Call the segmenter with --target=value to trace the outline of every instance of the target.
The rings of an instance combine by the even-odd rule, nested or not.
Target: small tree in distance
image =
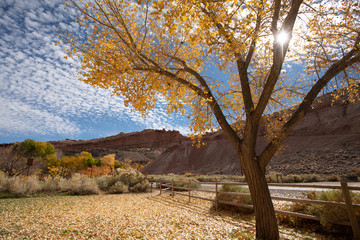
[[[26,162],[26,158],[23,156],[16,154],[13,150],[13,146],[9,147],[0,149],[0,170],[6,173],[9,177],[21,175],[25,173],[27,168]]]
[[[82,62],[82,81],[97,87],[110,89],[125,98],[125,105],[131,104],[134,109],[146,114],[155,106],[158,95],[167,100],[169,112],[188,113],[191,121],[190,128],[197,134],[220,127],[230,140],[237,152],[240,163],[247,180],[254,206],[256,221],[256,237],[260,239],[279,239],[279,234],[276,217],[265,177],[266,167],[281,145],[309,110],[319,94],[339,89],[333,99],[343,94],[349,102],[358,98],[360,22],[359,1],[337,0],[269,0],[213,0],[207,1],[173,0],[147,1],[95,0],[70,0],[71,5],[79,11],[78,21],[87,32],[86,40],[83,34],[73,32],[63,36],[70,46],[69,55],[77,57]],[[257,134],[262,121],[269,130],[267,147],[256,153]],[[281,113],[277,120],[270,121],[265,116],[275,111],[289,107],[293,109]],[[228,76],[210,75],[214,67]],[[291,71],[302,66],[301,71]]]
[[[34,159],[39,159],[45,162],[50,162],[55,161],[57,157],[55,151],[55,149],[53,145],[49,143],[38,141],[36,141],[32,139],[27,139],[23,141],[23,142],[15,144],[13,147],[14,158],[16,156],[21,156],[27,159],[28,171],[28,175],[29,173],[30,167],[32,166]]]

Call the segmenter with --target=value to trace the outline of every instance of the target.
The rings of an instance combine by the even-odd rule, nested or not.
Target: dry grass
[[[159,196],[157,192],[152,193],[109,195],[75,196],[62,196],[15,199],[0,199],[0,239],[58,239],[62,238],[71,239],[183,239],[254,239],[254,220],[252,216],[243,216],[221,212],[217,213],[210,211],[211,202],[194,199],[189,203],[187,197],[177,195],[173,198],[167,194]],[[281,227],[281,238],[286,239],[326,239],[319,235],[303,233]]]

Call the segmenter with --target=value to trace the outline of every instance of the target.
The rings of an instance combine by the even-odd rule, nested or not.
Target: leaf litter
[[[254,239],[255,233],[255,221],[252,215],[245,216],[235,213],[216,212],[210,209],[212,202],[192,198],[188,203],[188,197],[177,195],[172,197],[168,194],[159,195],[157,191],[152,193],[135,193],[112,195],[68,196],[60,196],[17,199],[0,199],[0,239],[115,239],[250,239]],[[326,239],[325,237],[312,233],[302,232],[280,226],[281,239]],[[197,193],[204,197],[213,197],[206,193]]]

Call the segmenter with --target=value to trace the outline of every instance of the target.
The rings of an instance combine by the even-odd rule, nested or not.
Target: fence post
[[[354,210],[352,203],[351,197],[349,191],[347,183],[345,181],[341,180],[341,185],[345,201],[348,214],[349,218],[352,228],[355,240],[359,240],[360,238],[360,232],[359,227]]]
[[[160,179],[160,194],[158,195],[161,195],[162,191],[162,179]]]
[[[188,188],[189,192],[189,202],[190,204],[191,194],[191,180],[189,180],[188,186],[189,190]]]
[[[172,188],[172,197],[174,197],[174,180],[172,178],[172,186],[171,184]]]
[[[152,194],[153,191],[153,179],[151,179],[150,182],[150,188]]]
[[[218,210],[218,183],[217,179],[215,179],[216,183],[215,181],[216,185],[216,189],[215,204],[215,208],[217,212]]]

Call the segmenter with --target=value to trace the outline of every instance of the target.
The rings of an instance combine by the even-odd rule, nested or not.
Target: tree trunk
[[[256,224],[256,239],[274,240],[279,239],[279,234],[277,221],[276,217],[268,186],[266,180],[265,173],[261,171],[259,164],[256,160],[246,159],[242,159],[239,152],[240,163],[246,163],[247,166],[242,169],[245,175],[249,188],[254,207]]]

